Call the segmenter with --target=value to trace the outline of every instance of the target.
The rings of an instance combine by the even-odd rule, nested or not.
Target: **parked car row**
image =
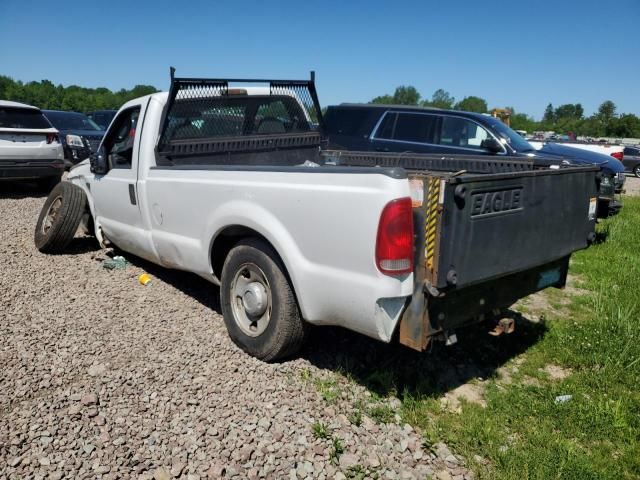
[[[621,205],[614,195],[622,191],[625,179],[625,171],[640,177],[640,148],[629,147],[606,146],[587,144],[528,141],[493,116],[460,111],[418,107],[363,104],[341,104],[327,108],[325,132],[329,148],[365,151],[484,155],[510,155],[535,158],[541,162],[558,159],[577,164],[595,164],[600,166],[603,173],[599,195],[599,216],[605,216],[618,211]],[[69,167],[80,162],[97,150],[107,128],[116,114],[116,110],[102,110],[83,113],[48,110],[39,111],[36,107],[20,104],[20,108],[38,112],[57,132],[57,142],[62,148],[65,166]],[[35,177],[41,174],[33,170]]]
[[[96,151],[104,134],[104,129],[99,126],[87,116],[81,113],[75,112],[48,110],[43,110],[43,113],[52,124],[59,132],[60,143],[62,144],[64,152],[65,164],[69,167],[87,158],[92,152]]]
[[[35,179],[42,188],[49,189],[59,182],[65,168],[63,147],[60,142],[58,131],[37,107],[15,102],[0,100],[0,179]]]
[[[100,125],[84,113],[52,110],[42,110],[34,106],[16,102],[0,100],[0,178],[24,179],[35,180],[43,189],[49,189],[59,182],[64,170],[88,158],[91,153],[97,151],[106,129],[116,112],[112,110],[90,112],[92,116],[101,122]]]

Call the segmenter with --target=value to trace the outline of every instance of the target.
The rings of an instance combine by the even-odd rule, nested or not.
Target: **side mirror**
[[[108,169],[108,165],[106,151],[105,147],[101,145],[97,152],[91,154],[89,158],[90,158],[90,171],[96,174],[103,175],[107,173]]]
[[[497,140],[492,137],[482,140],[481,145],[482,148],[485,149],[494,154],[503,152],[504,148],[502,144]]]

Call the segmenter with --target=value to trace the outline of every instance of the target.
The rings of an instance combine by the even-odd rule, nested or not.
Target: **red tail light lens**
[[[622,162],[624,157],[624,156],[623,152],[613,152],[615,153],[611,153],[611,156],[617,159]]]
[[[377,234],[376,249],[376,267],[385,275],[399,275],[413,272],[413,219],[411,199],[409,197],[390,201],[382,211]]]
[[[46,140],[47,144],[58,143],[58,138],[57,134],[53,133],[47,133]]]

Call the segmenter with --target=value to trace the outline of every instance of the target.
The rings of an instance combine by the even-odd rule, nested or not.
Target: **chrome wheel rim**
[[[54,222],[57,217],[61,207],[63,203],[62,200],[62,196],[57,196],[50,205],[47,211],[43,220],[42,227],[42,233],[46,235],[53,225]]]
[[[231,303],[234,320],[243,333],[252,337],[257,337],[265,331],[270,322],[272,310],[272,296],[270,286],[263,271],[256,265],[252,263],[245,263],[238,268],[231,285]]]

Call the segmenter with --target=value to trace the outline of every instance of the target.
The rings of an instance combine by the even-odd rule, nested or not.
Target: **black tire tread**
[[[307,336],[308,326],[302,318],[295,294],[292,289],[285,269],[278,255],[270,245],[261,239],[257,238],[248,238],[240,241],[230,252],[225,263],[235,256],[244,254],[249,249],[256,250],[266,256],[279,273],[271,290],[279,289],[282,294],[283,298],[278,310],[279,318],[271,318],[272,322],[276,322],[275,334],[265,346],[266,348],[260,352],[251,351],[229,332],[233,339],[243,350],[265,362],[269,362],[291,356],[301,348]],[[225,277],[223,268],[223,279]]]
[[[36,247],[43,253],[54,254],[62,253],[74,237],[79,225],[86,206],[86,197],[83,190],[69,182],[64,181],[55,186],[44,205],[41,212],[36,225],[35,238]],[[63,203],[58,217],[52,226],[48,235],[41,234],[41,226],[49,206],[55,198],[61,194]]]

